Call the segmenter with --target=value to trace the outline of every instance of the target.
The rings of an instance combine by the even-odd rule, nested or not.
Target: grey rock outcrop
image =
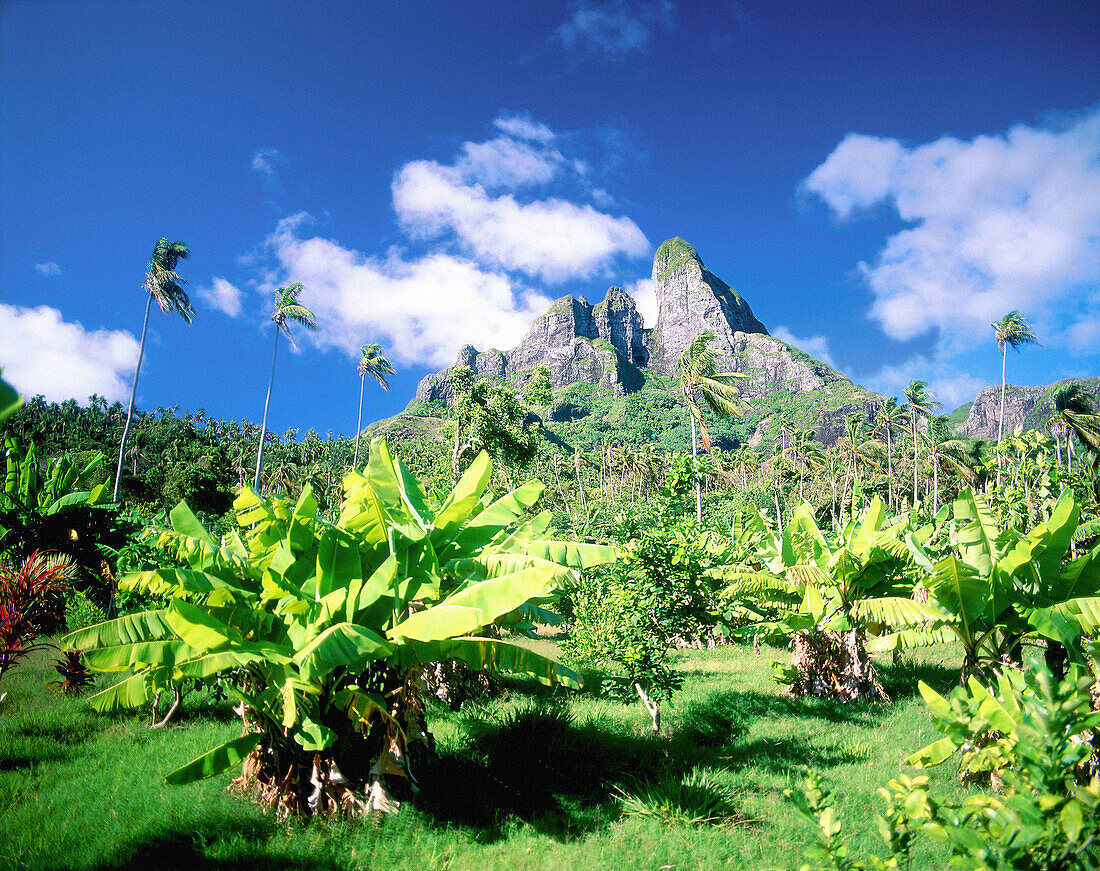
[[[737,333],[768,334],[767,329],[753,314],[747,303],[739,294],[705,268],[695,249],[677,236],[662,243],[655,256],[652,274],[658,305],[657,325],[650,335],[651,367],[662,374],[676,375],[680,355],[701,330],[711,330],[715,335],[715,347],[721,353],[735,348]]]
[[[1018,425],[1024,429],[1044,429],[1054,410],[1053,395],[1062,387],[1076,383],[1100,400],[1100,378],[1082,379],[1066,379],[1050,385],[1034,386],[1007,385],[1005,392],[1004,431],[1006,435],[1011,434]],[[971,406],[967,419],[959,429],[960,433],[973,438],[997,438],[999,429],[1000,399],[1001,385],[991,385],[981,389]]]
[[[615,392],[624,392],[641,379],[636,367],[645,366],[649,358],[643,321],[632,298],[619,287],[610,287],[604,301],[593,307],[584,297],[565,296],[557,300],[546,313],[535,320],[517,347],[505,353],[494,349],[480,353],[468,344],[460,350],[456,364],[470,367],[477,375],[511,379],[519,388],[527,381],[536,366],[547,365],[553,387],[559,387],[583,380],[601,385]],[[418,385],[416,402],[451,401],[451,390],[447,373],[427,375]]]

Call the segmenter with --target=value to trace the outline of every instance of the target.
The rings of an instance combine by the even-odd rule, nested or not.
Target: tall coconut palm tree
[[[900,428],[905,416],[905,412],[897,403],[896,398],[888,397],[879,410],[876,427],[877,431],[882,433],[885,437],[887,456],[888,502],[892,510],[895,506],[895,498],[893,477],[892,454],[893,444],[892,440],[894,432]]]
[[[998,443],[1003,439],[1005,394],[1006,392],[1006,370],[1007,350],[1009,346],[1018,351],[1021,345],[1038,342],[1029,325],[1018,310],[1013,310],[991,325],[993,329],[998,348],[1002,355],[1002,385],[1000,403]],[[997,486],[1001,485],[1001,459],[998,451],[998,469]]]
[[[913,379],[903,392],[908,400],[908,408],[914,443],[914,475],[913,498],[914,505],[918,500],[918,482],[919,462],[918,451],[920,424],[920,417],[930,417],[932,410],[943,407],[927,389],[927,383],[921,380]]]
[[[354,454],[353,459],[353,467],[357,465],[358,450],[361,431],[363,396],[366,376],[371,375],[383,389],[388,391],[389,387],[385,376],[395,374],[392,365],[382,353],[380,345],[376,343],[371,343],[361,347],[361,358],[358,364],[357,369],[361,377],[361,386],[359,398],[359,405]]]
[[[709,451],[711,446],[708,429],[696,396],[701,396],[704,404],[713,412],[721,416],[737,416],[746,408],[732,382],[745,376],[739,373],[718,373],[717,360],[713,345],[715,338],[713,331],[705,330],[698,333],[679,358],[680,385],[682,395],[688,405],[690,416],[693,464],[698,456],[696,433],[697,424],[705,447]],[[697,521],[702,524],[702,503],[701,479],[695,474]]]
[[[188,325],[192,322],[194,313],[188,296],[181,286],[187,282],[175,272],[179,260],[189,257],[189,248],[184,241],[171,242],[164,236],[155,245],[143,285],[147,298],[138,356],[126,418],[121,440],[112,499],[116,503],[119,499],[120,484],[125,455],[125,447],[132,420],[137,387],[147,334],[147,328],[151,305],[154,300],[165,314],[177,313]]]
[[[263,459],[267,417],[274,376],[278,342],[280,332],[285,333],[292,348],[296,348],[289,326],[292,322],[313,331],[317,330],[314,314],[299,303],[299,296],[304,288],[297,282],[286,287],[278,288],[275,294],[275,307],[270,318],[277,326],[274,345],[271,371],[261,426],[253,489],[258,493],[260,489],[260,481]]]

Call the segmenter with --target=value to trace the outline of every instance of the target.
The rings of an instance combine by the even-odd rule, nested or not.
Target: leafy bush
[[[98,606],[81,591],[73,591],[65,604],[65,623],[68,631],[74,631],[98,624],[108,620],[105,611]]]
[[[0,560],[0,678],[10,668],[33,651],[52,646],[44,642],[36,643],[45,628],[54,626],[60,621],[63,604],[62,594],[67,588],[67,572],[71,564],[67,559],[56,554],[42,554],[35,552],[21,562],[13,564]]]
[[[877,792],[888,806],[878,828],[890,851],[886,857],[872,855],[866,863],[850,858],[841,837],[843,824],[829,791],[817,777],[809,777],[802,791],[786,790],[786,795],[817,831],[817,843],[804,852],[815,864],[804,864],[803,869],[881,869],[907,867],[912,849],[921,836],[946,844],[951,851],[951,869],[1032,869],[1036,871],[1070,871],[1100,868],[1100,778],[1080,778],[1081,764],[1087,760],[1092,748],[1080,738],[1100,724],[1100,713],[1091,710],[1090,678],[1056,684],[1039,658],[1032,661],[1022,683],[1003,684],[1020,716],[1011,731],[1014,742],[1003,750],[1012,762],[1001,771],[1001,790],[996,794],[975,794],[957,802],[941,802],[930,794],[928,777],[899,777]],[[943,712],[938,704],[932,707],[938,722],[948,719],[972,745],[987,739],[991,722],[981,716],[965,718],[962,710]]]
[[[278,499],[268,503],[246,488],[235,503],[244,536],[234,533],[217,543],[182,502],[171,514],[172,529],[162,531],[159,544],[186,560],[189,568],[164,568],[127,576],[119,586],[171,597],[167,607],[117,619],[67,636],[69,646],[87,651],[84,661],[95,671],[130,673],[89,700],[101,712],[136,707],[184,680],[224,675],[228,691],[240,702],[245,733],[166,776],[167,783],[180,784],[217,774],[245,761],[239,785],[282,813],[362,812],[397,808],[385,785],[390,777],[415,786],[415,759],[429,747],[418,673],[426,664],[455,658],[477,668],[491,667],[529,674],[543,682],[579,686],[577,675],[523,647],[476,634],[497,620],[521,625],[533,603],[548,601],[562,577],[613,558],[613,548],[543,539],[548,515],[520,521],[543,488],[533,481],[492,502],[486,492],[493,465],[482,452],[441,506],[429,503],[415,477],[376,439],[365,474],[352,471],[345,479],[345,498],[336,523],[323,520],[308,485],[295,505]]]
[[[593,664],[608,673],[600,691],[624,701],[638,694],[654,719],[654,730],[659,730],[659,714],[655,706],[671,697],[683,680],[665,661],[675,641],[689,641],[708,631],[713,624],[713,588],[705,570],[724,561],[724,548],[714,545],[710,534],[696,532],[693,527],[679,524],[659,525],[639,533],[624,546],[615,565],[587,575],[570,595],[573,615],[569,637],[562,645],[563,653],[574,662]]]

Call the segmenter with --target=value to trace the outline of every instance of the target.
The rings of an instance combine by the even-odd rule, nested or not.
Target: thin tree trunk
[[[915,507],[919,497],[918,490],[918,431],[919,429],[917,416],[914,413],[913,420],[914,454],[914,475],[913,498],[913,503]]]
[[[690,416],[691,428],[691,433],[693,464],[693,470],[695,478],[696,507],[697,511],[697,521],[701,526],[702,520],[702,515],[701,482],[698,474],[697,465],[697,450],[696,429],[694,416]]]
[[[359,407],[356,434],[355,446],[353,460],[353,469],[357,464],[357,460],[360,437],[361,429],[363,396],[364,392],[365,378],[365,374],[361,374],[361,386],[359,398]]]
[[[112,502],[118,502],[126,441],[131,424],[136,393],[147,333],[147,325],[153,296],[149,293],[145,311],[137,364],[135,371],[126,419],[120,445],[119,458],[114,484]]]
[[[938,513],[938,470],[939,464],[938,457],[933,459],[934,500],[933,513]]]
[[[258,496],[260,492],[260,479],[262,467],[265,437],[269,403],[273,385],[279,332],[279,328],[276,324],[276,332],[273,350],[272,366],[263,414],[254,480],[254,489]]]
[[[1001,472],[1002,460],[1000,450],[1000,446],[1003,439],[1004,409],[1006,385],[1006,373],[1007,343],[1002,350],[1002,387],[1000,399],[1000,406],[998,440],[997,465],[997,487],[1000,488],[1001,484]]]
[[[773,491],[773,497],[777,523],[777,532],[781,534],[783,529],[782,519],[778,495],[778,484],[777,489]]]
[[[587,514],[587,506],[583,480],[581,472],[580,457],[579,450],[575,449],[574,459],[578,488],[581,499],[582,510]]]
[[[1060,437],[1060,429],[1054,426],[1053,431],[1055,436],[1058,467],[1061,468],[1063,464]]]
[[[891,510],[894,510],[894,494],[892,472],[892,447],[891,430],[888,425],[886,430],[888,451],[888,500]]]

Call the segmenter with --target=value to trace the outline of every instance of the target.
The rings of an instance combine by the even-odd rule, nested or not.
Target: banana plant
[[[239,705],[244,733],[167,775],[166,782],[180,785],[245,763],[237,785],[257,792],[282,813],[363,812],[397,808],[387,786],[402,782],[415,789],[415,760],[429,745],[418,674],[426,663],[454,659],[478,669],[490,668],[530,675],[544,683],[578,687],[581,679],[571,670],[520,645],[488,637],[478,631],[498,621],[524,623],[526,604],[551,600],[557,586],[578,570],[614,559],[614,548],[546,538],[547,517],[524,518],[543,488],[533,480],[493,501],[487,493],[493,465],[483,452],[440,505],[428,500],[418,480],[376,439],[364,474],[353,470],[344,480],[345,497],[335,522],[325,522],[308,485],[295,504],[242,490],[234,505],[241,530],[215,542],[183,502],[171,512],[171,528],[161,532],[158,544],[184,560],[188,568],[166,568],[123,577],[120,587],[171,596],[168,607],[110,621],[67,636],[92,670],[123,673],[123,679],[89,699],[94,707],[104,712],[145,705],[152,695],[184,680],[220,675]]]
[[[928,617],[923,605],[911,598],[912,583],[906,573],[909,556],[901,537],[909,528],[905,521],[888,526],[884,502],[876,495],[860,517],[851,519],[838,535],[828,535],[820,529],[807,502],[796,508],[785,530],[770,532],[759,515],[741,523],[742,534],[759,542],[757,556],[763,567],[735,566],[727,568],[725,598],[746,613],[762,618],[756,629],[767,638],[789,637],[793,652],[791,668],[777,664],[776,680],[791,684],[792,694],[830,695],[846,699],[884,696],[865,648],[866,633]],[[930,533],[929,527],[916,531],[923,541]]]
[[[925,570],[924,584],[929,591],[928,610],[938,616],[902,628],[896,637],[915,647],[923,642],[941,640],[945,630],[957,639],[964,649],[962,681],[1007,659],[1018,658],[1019,645],[1025,636],[1035,633],[1077,652],[1078,639],[1100,628],[1100,545],[1076,559],[1065,560],[1080,520],[1080,510],[1070,491],[1063,491],[1047,519],[1024,535],[1011,528],[1000,529],[987,503],[971,490],[965,490],[954,503],[953,552],[934,562],[920,542],[908,536],[906,542],[917,564]]]
[[[67,453],[49,462],[44,475],[39,468],[39,458],[33,442],[26,449],[17,437],[9,436],[5,441],[5,475],[3,491],[0,495],[0,510],[20,510],[52,515],[78,504],[97,505],[109,501],[106,485],[102,484],[89,488],[88,483],[105,458],[102,453],[97,453],[80,469]]]

